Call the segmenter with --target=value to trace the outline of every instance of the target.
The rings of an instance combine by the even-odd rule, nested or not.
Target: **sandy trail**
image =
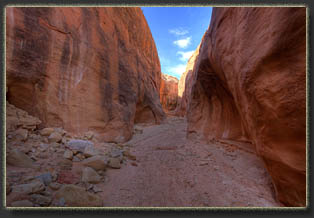
[[[218,142],[207,144],[194,140],[186,139],[186,122],[184,118],[168,117],[166,122],[160,125],[144,126],[142,134],[136,134],[127,144],[130,148],[131,153],[136,156],[137,161],[127,160],[120,170],[107,169],[105,183],[101,184],[104,207],[228,207],[250,206],[261,207],[280,206],[275,201],[270,178],[265,169],[262,160],[255,155],[250,145],[233,142]],[[136,162],[137,166],[132,165],[132,163]]]

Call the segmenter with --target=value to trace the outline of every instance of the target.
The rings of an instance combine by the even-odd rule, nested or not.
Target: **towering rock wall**
[[[161,78],[160,64],[155,44],[144,16],[140,8],[6,8],[6,71],[8,92],[7,99],[10,103],[26,111],[31,115],[39,117],[44,126],[59,126],[70,132],[79,133],[91,130],[99,133],[99,138],[108,141],[122,142],[131,138],[134,122],[154,122],[159,123],[165,116],[159,101],[160,78]]]
[[[200,44],[188,61],[185,72],[181,75],[178,85],[178,102],[177,107],[175,111],[176,115],[181,116],[185,116],[187,111],[187,108],[189,104],[192,86],[192,79],[195,77],[194,74],[195,71],[193,71],[194,65],[199,53],[199,50]]]
[[[172,76],[165,74],[162,73],[161,83],[160,88],[160,101],[164,110],[169,111],[171,111],[175,109],[177,105],[178,97],[178,79]]]
[[[191,81],[192,89],[188,115],[188,137],[199,136],[209,140],[213,138],[240,139],[249,139],[255,144],[257,152],[263,159],[274,184],[278,200],[289,206],[305,206],[306,202],[306,8],[215,8],[213,12],[210,27],[204,36],[201,44],[199,54],[194,67],[194,77]]]

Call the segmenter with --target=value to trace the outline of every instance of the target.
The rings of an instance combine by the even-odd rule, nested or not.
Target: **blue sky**
[[[161,72],[177,77],[179,79],[181,75],[184,71],[188,60],[195,50],[201,41],[202,37],[209,26],[212,11],[212,7],[141,7],[152,33],[158,52],[161,65]]]

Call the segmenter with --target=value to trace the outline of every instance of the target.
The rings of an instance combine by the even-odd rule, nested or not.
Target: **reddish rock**
[[[36,129],[41,123],[41,121],[36,117],[30,116],[27,112],[16,107],[8,102],[6,102],[6,131],[9,132],[16,130],[17,128],[21,128],[25,129],[32,130]]]
[[[181,76],[178,85],[178,102],[177,107],[175,111],[175,114],[179,116],[185,116],[187,111],[187,108],[189,104],[192,86],[193,82],[192,79],[196,77],[194,76],[193,75],[194,71],[193,70],[196,58],[198,57],[200,44],[188,61],[187,66],[185,71]]]
[[[67,170],[63,170],[58,173],[58,175],[57,182],[61,184],[75,184],[79,182],[80,181],[80,177],[72,172],[73,171]]]
[[[148,25],[140,8],[120,8],[116,7],[92,8],[77,7],[69,8],[32,8],[6,8],[6,52],[7,98],[10,103],[26,111],[31,115],[39,118],[43,122],[42,127],[61,127],[73,134],[91,131],[96,133],[99,140],[122,142],[131,138],[134,122],[161,122],[165,116],[159,101],[160,77],[161,79],[160,64],[156,47]]]
[[[306,206],[306,200],[306,8],[215,8],[212,15],[210,27],[204,35],[194,69],[193,85],[188,113],[188,137],[200,136],[208,140],[213,138],[236,139],[250,139],[256,147],[257,152],[263,159],[272,178],[279,201],[288,206]]]
[[[164,110],[166,111],[170,111],[175,109],[177,105],[178,91],[178,79],[172,76],[165,74],[162,73],[162,76],[160,88],[160,101]]]

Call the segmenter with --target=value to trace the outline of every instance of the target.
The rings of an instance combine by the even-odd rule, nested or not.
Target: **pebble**
[[[63,155],[64,158],[71,160],[73,159],[73,152],[70,150],[65,150],[64,154]]]
[[[54,182],[52,183],[50,183],[49,186],[52,190],[56,190],[60,189],[61,185],[61,184]]]
[[[112,168],[117,169],[121,168],[120,159],[118,158],[110,158],[109,161],[108,166]]]
[[[31,201],[35,204],[39,204],[41,206],[47,206],[51,203],[52,199],[51,197],[38,194],[34,194],[32,195],[31,196]]]

